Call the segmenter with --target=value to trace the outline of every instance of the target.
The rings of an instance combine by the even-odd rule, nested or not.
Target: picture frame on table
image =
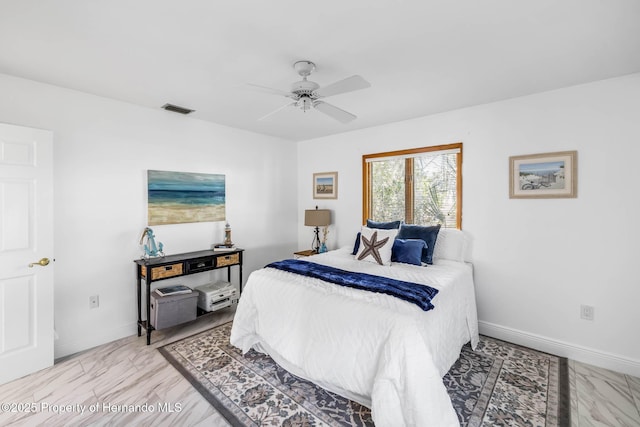
[[[509,198],[577,198],[577,151],[563,151],[546,153],[513,156],[509,157],[509,169],[510,175]]]
[[[313,199],[337,199],[338,181],[338,172],[322,172],[322,173],[313,173]]]

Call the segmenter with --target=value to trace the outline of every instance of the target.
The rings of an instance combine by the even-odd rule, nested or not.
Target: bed
[[[393,262],[378,263],[359,260],[355,248],[348,247],[313,256],[296,262],[307,263],[387,278],[398,281],[415,283],[438,290],[432,301],[434,308],[426,311],[417,305],[390,295],[342,286],[316,278],[268,267],[255,271],[250,275],[237,308],[231,333],[231,344],[246,352],[251,348],[269,355],[281,366],[295,375],[312,381],[320,386],[371,408],[376,426],[452,426],[460,424],[441,378],[458,358],[463,345],[470,342],[473,348],[479,343],[474,288],[471,264],[465,261],[462,231],[443,229],[432,251],[432,264],[427,266]],[[385,233],[395,238],[394,232],[376,230],[377,239]],[[370,229],[363,227],[362,232],[371,233]]]

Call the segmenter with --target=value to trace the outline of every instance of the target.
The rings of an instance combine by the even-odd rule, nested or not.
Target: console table
[[[142,335],[142,327],[147,331],[147,346],[151,341],[151,334],[154,329],[150,322],[151,312],[151,284],[156,281],[195,274],[222,268],[227,268],[228,281],[231,282],[231,266],[239,266],[239,294],[242,294],[242,279],[243,249],[219,251],[208,250],[177,254],[154,258],[146,258],[134,260],[136,267],[138,311],[138,336]],[[146,300],[144,304],[146,311],[146,320],[142,320],[142,283],[144,279],[146,286]],[[199,311],[198,315],[208,314]]]

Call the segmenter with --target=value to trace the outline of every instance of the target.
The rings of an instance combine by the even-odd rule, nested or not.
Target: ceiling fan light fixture
[[[258,119],[263,120],[284,109],[291,106],[298,108],[305,112],[313,108],[330,117],[342,123],[347,123],[357,118],[355,115],[323,101],[321,99],[340,94],[370,87],[371,85],[359,75],[354,75],[335,82],[326,86],[321,87],[315,82],[308,80],[308,76],[315,70],[315,64],[310,61],[305,60],[294,63],[293,67],[303,79],[292,84],[289,92],[257,85],[250,84],[250,86],[264,92],[286,97],[293,101]]]
[[[303,96],[296,102],[296,106],[303,110],[305,112],[313,107],[313,102],[309,97],[305,96]]]

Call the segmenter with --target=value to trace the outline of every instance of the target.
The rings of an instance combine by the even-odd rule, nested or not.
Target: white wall
[[[640,208],[637,186],[640,180],[640,74],[623,77],[333,136],[302,142],[298,151],[298,215],[299,247],[308,248],[312,230],[303,226],[302,212],[316,205],[333,210],[335,219],[330,234],[330,247],[352,245],[362,220],[362,194],[361,159],[363,154],[463,141],[463,228],[473,236],[476,289],[481,332],[490,335],[638,376],[640,372],[640,309],[640,276],[637,268]],[[574,199],[508,199],[508,156],[565,150],[578,150],[578,197]],[[313,200],[311,192],[312,173],[339,171],[338,200]],[[580,304],[594,305],[595,321],[579,319]]]
[[[253,270],[273,260],[289,256],[296,247],[296,171],[287,166],[295,162],[295,143],[225,127],[160,110],[150,109],[0,74],[0,122],[51,130],[54,131],[55,253],[55,325],[59,338],[55,346],[55,356],[59,357],[135,333],[137,321],[134,260],[143,254],[138,244],[141,232],[146,225],[146,169],[226,174],[227,218],[231,225],[233,242],[245,249],[244,279]],[[153,226],[157,240],[164,242],[167,254],[206,249],[223,239],[224,222]],[[220,275],[220,271],[192,276],[181,280],[192,284],[206,283]],[[100,295],[100,308],[89,309],[90,295]]]
[[[226,174],[227,184],[227,215],[233,230],[233,240],[245,249],[245,275],[269,261],[289,256],[293,250],[309,248],[313,231],[303,225],[303,210],[317,206],[334,210],[334,220],[329,237],[330,248],[351,244],[361,223],[361,154],[462,141],[464,145],[463,228],[473,235],[476,285],[481,330],[487,334],[640,376],[640,340],[636,331],[640,320],[640,280],[635,267],[640,211],[635,185],[640,182],[640,170],[635,166],[640,153],[640,74],[299,143],[249,133],[158,110],[149,109],[0,74],[0,122],[47,129],[54,131],[56,315],[56,358],[135,333],[136,309],[133,259],[141,255],[138,238],[146,223],[146,169],[153,169]],[[508,198],[508,156],[571,149],[578,150],[578,198],[558,200],[512,200]],[[223,223],[199,223],[153,227],[169,253],[199,250],[222,238]],[[338,200],[312,200],[311,184],[313,172],[339,171]],[[595,320],[591,322],[579,319],[579,304],[595,305]],[[100,294],[100,308],[89,310],[88,297]],[[206,274],[191,279],[204,282],[210,279]],[[289,167],[298,160],[298,171]]]

